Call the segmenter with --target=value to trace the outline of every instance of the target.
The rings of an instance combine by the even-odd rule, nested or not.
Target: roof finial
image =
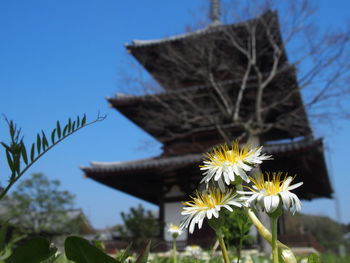
[[[220,21],[220,0],[210,0],[210,14],[211,24],[208,26],[216,26],[221,24]]]

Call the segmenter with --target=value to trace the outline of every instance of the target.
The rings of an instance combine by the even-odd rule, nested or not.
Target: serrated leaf
[[[55,142],[55,137],[56,129],[55,127],[51,133],[51,141],[53,145]]]
[[[45,133],[42,131],[42,141],[43,151],[45,151],[48,145],[48,141],[47,141]]]
[[[39,134],[37,134],[37,140],[36,144],[37,146],[37,150],[38,156],[40,154],[41,150],[41,139]]]
[[[96,247],[89,243],[89,241],[80,237],[75,236],[71,236],[65,239],[65,251],[67,259],[73,261],[77,263],[114,263],[119,262],[114,259],[106,254]]]
[[[84,126],[86,122],[86,116],[85,113],[82,119],[82,123],[81,126]]]
[[[135,262],[136,263],[147,263],[148,259],[148,256],[150,251],[151,239],[146,245]]]
[[[30,153],[31,161],[35,160],[34,159],[35,153],[35,145],[33,142],[31,149],[31,155]]]
[[[61,129],[59,121],[58,120],[56,126],[57,130],[57,134],[59,140],[61,137]]]
[[[72,123],[71,131],[74,131],[75,130],[75,126],[76,122],[74,120]]]
[[[77,129],[80,125],[80,118],[81,117],[77,116],[77,122],[76,120],[77,125]]]
[[[12,254],[6,261],[6,263],[38,263],[49,258],[53,255],[54,255],[57,250],[57,248],[51,248],[50,246],[50,242],[47,240],[43,238],[35,238],[31,240],[22,245],[21,245],[15,249],[14,250]]]
[[[28,163],[27,153],[26,148],[22,140],[21,142],[21,152],[22,158],[25,164],[27,165]]]

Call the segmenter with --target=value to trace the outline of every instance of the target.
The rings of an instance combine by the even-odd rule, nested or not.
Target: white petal
[[[220,180],[218,180],[219,189],[223,192],[225,192],[225,186],[221,178]]]
[[[232,183],[235,179],[234,171],[233,170],[232,166],[230,166],[229,169],[229,178],[231,182],[232,180]]]
[[[212,217],[212,212],[210,208],[209,210],[207,210],[206,214],[208,219],[211,219]]]
[[[266,210],[268,213],[272,212],[272,197],[270,196],[266,196],[263,198],[264,202],[264,206]]]
[[[190,224],[189,231],[191,234],[194,232],[195,222],[195,220],[192,220]]]
[[[243,206],[242,205],[242,204],[236,201],[232,200],[228,202],[228,204],[233,205],[239,207]]]
[[[214,217],[218,218],[219,214],[217,210],[217,208],[216,210],[214,207],[213,212]]]
[[[223,205],[223,207],[224,207],[231,212],[234,210],[228,205]]]
[[[216,181],[221,177],[222,173],[223,172],[221,167],[220,166],[216,172],[214,179]]]
[[[239,171],[237,165],[235,164],[233,164],[232,167],[233,170],[236,175],[239,175]]]
[[[237,191],[238,194],[247,195],[251,195],[256,194],[254,192],[250,191]]]
[[[281,199],[282,197],[282,201],[284,205],[284,206],[286,209],[290,209],[291,205],[291,201],[290,196],[288,191],[284,191],[280,193]]]
[[[303,183],[304,182],[300,182],[298,183],[290,186],[285,190],[288,190],[289,191],[294,189],[302,185]]]
[[[290,176],[289,175],[285,181],[284,180],[283,187],[282,186],[283,190],[287,190],[287,189],[292,181],[294,179]]]
[[[239,165],[243,170],[248,171],[252,170],[252,167],[248,165],[247,165],[241,161],[237,162],[239,163]]]
[[[228,169],[225,169],[224,174],[224,179],[226,184],[229,185],[230,183],[230,179],[229,178],[230,176],[227,170]]]
[[[205,213],[203,213],[199,219],[198,222],[198,228],[201,229],[203,222],[203,221],[205,217]]]
[[[272,211],[275,211],[278,207],[280,202],[280,198],[277,194],[277,196],[272,196]]]

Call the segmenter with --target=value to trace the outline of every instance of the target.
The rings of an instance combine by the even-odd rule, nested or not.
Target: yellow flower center
[[[171,224],[170,227],[170,229],[175,230],[179,230],[180,229],[179,226]]]
[[[209,189],[209,190],[202,193],[197,192],[195,196],[190,198],[193,200],[187,202],[183,202],[184,205],[192,207],[197,207],[199,211],[200,210],[207,209],[211,209],[218,205],[222,205],[222,202],[225,196],[225,193],[222,193],[220,190],[216,189]]]
[[[215,166],[220,166],[224,164],[228,164],[237,163],[238,161],[242,161],[249,156],[255,152],[253,151],[249,153],[251,149],[251,145],[247,145],[243,146],[240,150],[239,146],[238,141],[237,141],[232,144],[231,149],[229,148],[227,144],[224,144],[217,147],[212,150],[212,152],[204,154],[205,158],[204,161],[206,161],[210,163]],[[203,167],[205,166],[201,166],[199,167]]]
[[[255,178],[250,177],[251,180],[254,185],[260,190],[264,190],[266,195],[268,196],[272,195],[276,195],[284,190],[283,186],[288,177],[286,173],[284,177],[281,181],[281,178],[283,174],[282,172],[274,173],[276,172],[272,173],[272,179],[270,173],[266,173],[267,177],[267,180],[265,180],[264,175],[260,174]],[[255,190],[250,188],[252,191],[256,192]]]

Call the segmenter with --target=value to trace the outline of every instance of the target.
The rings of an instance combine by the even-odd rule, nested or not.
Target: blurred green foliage
[[[128,213],[122,212],[121,215],[123,221],[123,225],[118,225],[114,228],[119,234],[121,238],[133,243],[133,247],[138,250],[144,246],[150,238],[159,236],[161,227],[160,223],[158,219],[151,210],[146,210],[141,204],[136,207],[131,207]]]
[[[349,245],[343,237],[344,233],[341,224],[325,216],[319,216],[299,214],[295,214],[294,216],[286,216],[285,227],[286,225],[286,232],[289,234],[293,234],[297,235],[302,233],[309,234],[313,235],[316,239],[327,251],[331,252],[338,253],[339,245],[342,244],[346,246],[349,252]]]
[[[229,212],[228,210],[222,211],[220,215],[224,218],[222,230],[225,237],[226,242],[229,247],[235,249],[235,254],[240,258],[241,251],[244,246],[251,246],[255,238],[249,234],[252,224],[245,211],[241,209],[233,209],[233,212]]]
[[[15,189],[6,199],[1,201],[2,204],[5,209],[5,213],[1,216],[8,218],[10,224],[14,226],[18,232],[29,236],[32,235],[36,236],[39,235],[48,237],[77,232],[77,226],[71,222],[71,220],[68,216],[69,210],[73,209],[74,201],[74,195],[67,191],[60,190],[60,182],[57,180],[50,180],[44,175],[40,173],[36,173],[27,178],[19,183]]]

